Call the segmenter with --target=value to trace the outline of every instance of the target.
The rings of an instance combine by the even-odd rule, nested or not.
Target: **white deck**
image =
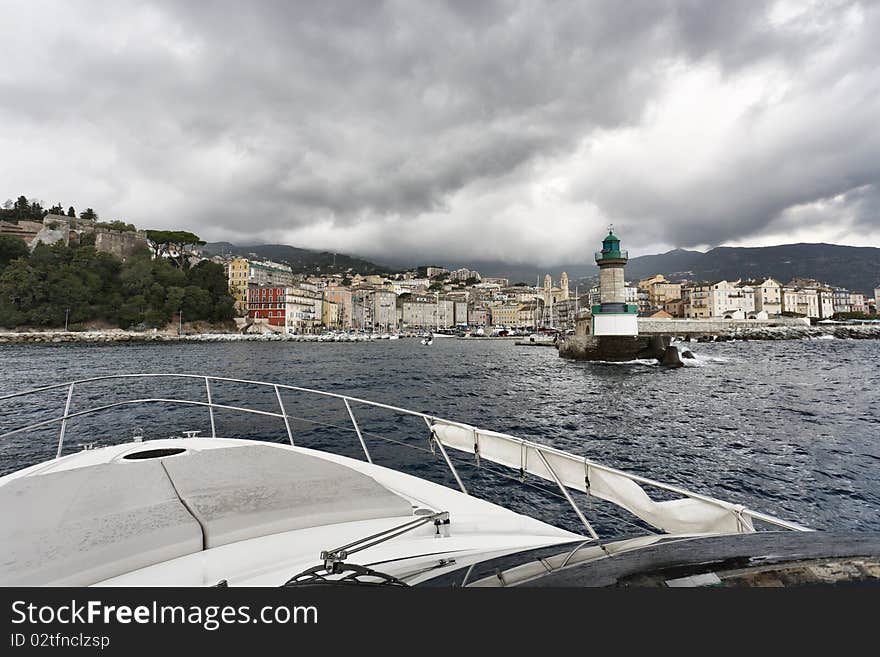
[[[444,568],[455,569],[493,555],[572,541],[582,537],[425,480],[364,462],[314,450],[248,440],[193,438],[130,443],[77,453],[0,478],[0,520],[7,529],[0,540],[0,585],[212,585],[224,579],[231,585],[278,586],[297,573],[321,563],[321,552],[414,520],[416,509],[450,513],[450,535],[438,537],[432,523],[357,553],[348,561],[369,566],[413,583],[441,573],[440,559],[455,560]],[[169,447],[186,447],[187,453],[142,461],[123,460],[128,453]]]

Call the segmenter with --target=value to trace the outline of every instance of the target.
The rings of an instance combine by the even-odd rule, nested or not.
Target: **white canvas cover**
[[[755,531],[750,519],[742,513],[744,507],[717,500],[688,498],[663,501],[652,500],[642,487],[625,473],[549,447],[541,446],[507,435],[466,426],[435,422],[431,427],[434,434],[444,446],[477,455],[483,459],[534,475],[555,483],[554,479],[537,452],[538,447],[561,482],[569,488],[590,494],[620,506],[651,525],[669,533],[738,533]]]

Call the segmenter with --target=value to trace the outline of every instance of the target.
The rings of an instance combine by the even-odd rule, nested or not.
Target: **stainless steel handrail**
[[[295,444],[289,422],[290,416],[285,409],[280,393],[282,389],[342,400],[369,463],[372,459],[350,404],[359,404],[421,418],[425,421],[430,432],[432,424],[440,423],[458,427],[477,433],[478,429],[468,424],[450,420],[412,410],[341,394],[295,386],[245,379],[192,374],[160,373],[138,373],[99,376],[12,393],[0,396],[0,402],[67,387],[64,415],[24,426],[0,434],[0,440],[27,431],[61,423],[56,459],[61,457],[68,420],[123,406],[152,403],[166,403],[207,407],[209,411],[212,437],[216,437],[214,408],[278,418],[284,421],[290,445]],[[204,380],[208,401],[152,397],[119,401],[71,413],[70,409],[74,388],[80,391],[85,383],[122,379],[144,379],[149,378],[167,378]],[[281,412],[274,412],[215,403],[212,398],[210,381],[227,382],[273,388]],[[730,504],[718,499],[602,465],[583,458],[586,466],[625,477],[634,482],[729,509]],[[743,508],[742,515],[782,528],[795,531],[810,531],[808,528],[762,513]],[[523,447],[535,449],[539,456],[549,452],[570,456],[566,451],[504,434],[494,434],[510,440]],[[431,440],[440,450],[462,492],[469,494],[442,443],[432,430]],[[554,476],[566,499],[593,538],[597,537],[592,527],[561,481]]]

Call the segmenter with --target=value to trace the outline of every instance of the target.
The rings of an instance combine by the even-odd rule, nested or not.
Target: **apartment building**
[[[756,312],[766,312],[768,316],[782,315],[782,287],[780,283],[772,278],[768,278],[763,281],[754,283],[755,308]]]

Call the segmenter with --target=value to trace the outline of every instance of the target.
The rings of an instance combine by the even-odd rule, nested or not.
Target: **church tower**
[[[566,272],[563,272],[561,276],[560,282],[561,296],[561,300],[567,300],[570,298],[569,285],[569,280]]]

